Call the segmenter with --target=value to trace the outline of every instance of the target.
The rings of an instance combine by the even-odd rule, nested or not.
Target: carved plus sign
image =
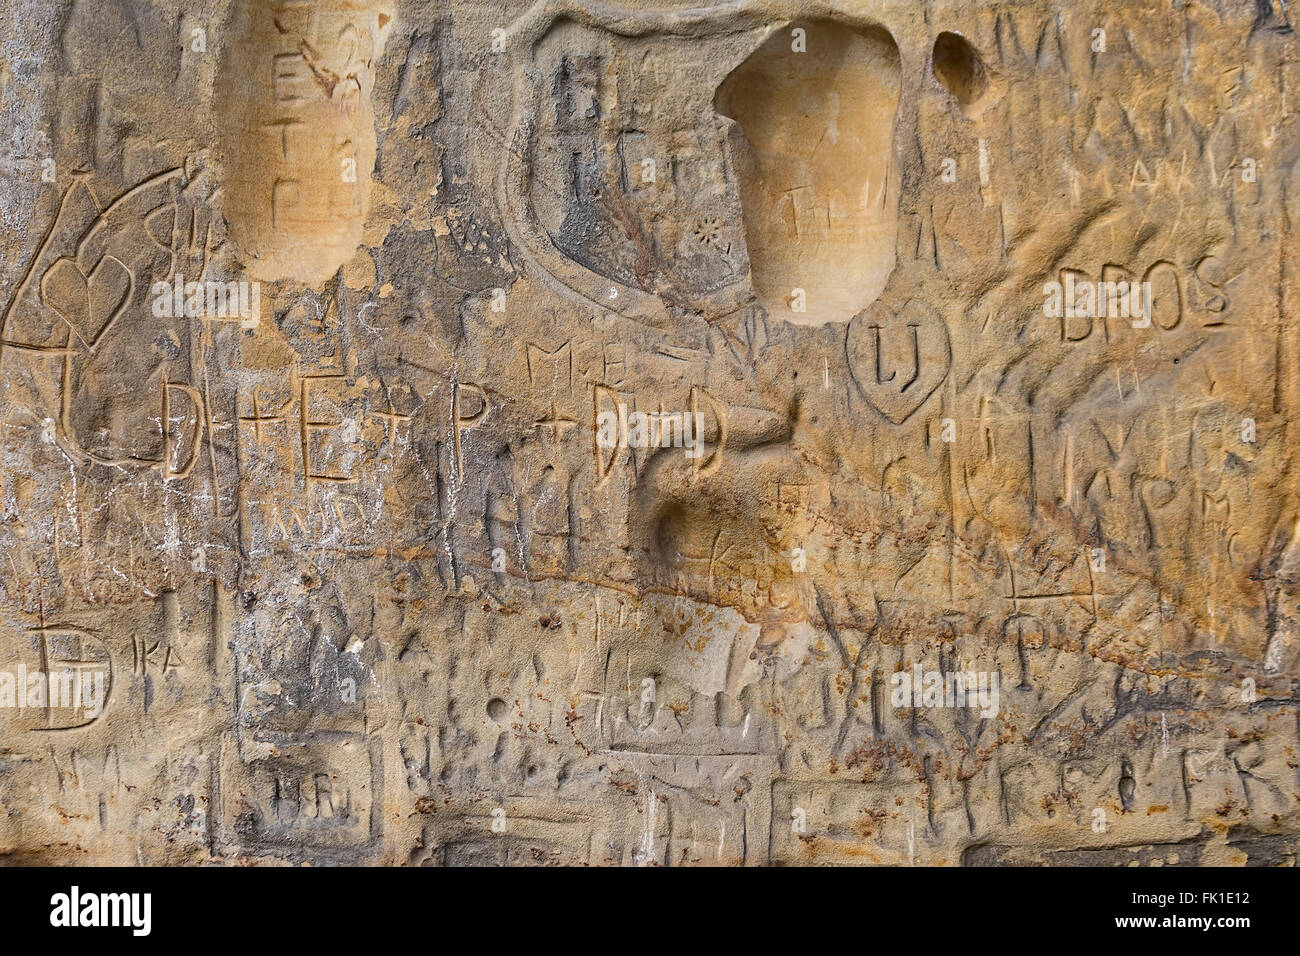
[[[239,422],[252,423],[255,439],[260,442],[262,438],[262,423],[283,423],[285,419],[281,416],[262,416],[258,399],[258,387],[254,386],[252,393],[252,417],[239,417]]]
[[[535,422],[535,427],[542,428],[550,428],[556,441],[563,437],[564,429],[576,427],[577,421],[559,414],[553,401],[549,418]]]
[[[369,412],[369,416],[379,418],[385,421],[389,444],[395,447],[397,426],[402,422],[407,422],[411,421],[411,416],[397,414],[390,395],[388,401],[388,408],[386,412]]]

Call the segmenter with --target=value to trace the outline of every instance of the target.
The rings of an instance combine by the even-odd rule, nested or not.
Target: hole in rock
[[[894,267],[898,193],[897,170],[893,157],[894,121],[900,90],[900,56],[893,38],[881,28],[860,29],[825,21],[791,25],[773,34],[722,82],[715,96],[715,109],[739,124],[733,143],[753,286],[757,298],[771,314],[803,325],[849,320],[878,297]]]
[[[971,106],[980,100],[988,88],[988,79],[982,60],[971,44],[960,35],[943,31],[936,40],[932,57],[934,73],[940,82],[958,101],[963,107]]]

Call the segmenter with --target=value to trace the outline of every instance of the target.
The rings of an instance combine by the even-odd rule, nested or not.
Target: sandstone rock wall
[[[1293,418],[1300,409],[1298,53],[1288,7],[1279,0],[739,3],[220,0],[0,0],[0,614],[0,859],[8,863],[1131,864],[1294,863],[1298,840],[1300,537]]]

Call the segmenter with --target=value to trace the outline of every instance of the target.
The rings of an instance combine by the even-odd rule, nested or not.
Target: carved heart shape
[[[850,371],[863,398],[880,414],[895,425],[901,424],[916,411],[944,380],[951,365],[951,346],[947,326],[938,312],[913,298],[897,313],[879,301],[853,319],[848,328],[845,347]]]
[[[128,306],[134,290],[134,276],[122,261],[106,254],[86,276],[73,259],[63,257],[55,261],[40,279],[41,299],[65,321],[79,340],[88,348],[93,349],[101,337]]]

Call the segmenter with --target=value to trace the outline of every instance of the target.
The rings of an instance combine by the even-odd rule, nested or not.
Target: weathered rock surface
[[[1300,839],[1300,522],[1294,418],[1300,410],[1300,137],[1300,53],[1280,1],[731,3],[225,0],[201,9],[169,0],[0,0],[0,589],[0,859],[8,863],[1293,864]],[[1141,296],[1080,298],[1095,282],[1147,284]]]

